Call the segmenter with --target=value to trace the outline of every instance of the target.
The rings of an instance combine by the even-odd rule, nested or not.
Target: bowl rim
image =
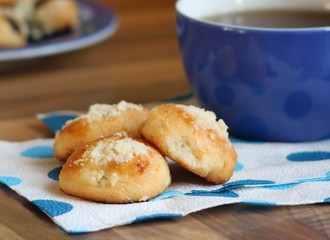
[[[286,33],[325,33],[329,32],[330,34],[330,25],[328,26],[313,27],[299,28],[272,28],[260,27],[240,26],[228,24],[217,23],[210,21],[193,17],[190,16],[184,13],[179,9],[179,4],[183,1],[187,1],[185,0],[177,0],[175,4],[175,11],[177,16],[180,16],[190,20],[190,21],[198,23],[207,25],[208,26],[218,28],[223,30],[232,31],[237,31],[241,33],[243,33],[247,31],[256,32],[265,32]],[[330,14],[330,9],[323,10],[329,12],[329,16]]]

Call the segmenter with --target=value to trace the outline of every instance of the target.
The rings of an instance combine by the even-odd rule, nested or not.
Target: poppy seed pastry
[[[80,23],[80,19],[79,6],[76,0],[0,0],[0,48],[14,48],[23,47],[31,42],[41,40],[48,36],[51,36],[55,34],[77,29]]]
[[[22,33],[21,25],[17,22],[13,21],[9,16],[6,16],[0,13],[0,48],[14,48],[23,47],[26,43],[25,36],[23,32]]]
[[[77,28],[79,24],[79,10],[75,1],[69,0],[39,0],[36,4],[35,10],[31,19],[34,24],[39,27],[39,28],[43,34],[49,35],[54,33]]]
[[[141,128],[141,135],[157,147],[157,149],[183,167],[213,183],[223,183],[229,180],[233,173],[237,160],[237,155],[235,150],[228,137],[227,127],[222,120],[216,121],[216,117],[214,113],[194,106],[188,106],[176,104],[163,104],[153,108],[150,113],[148,118]]]
[[[133,135],[139,135],[140,125],[148,118],[149,110],[137,104],[129,103],[125,101],[122,101],[117,104],[110,105],[106,104],[95,104],[90,106],[88,113],[67,122],[60,131],[56,134],[54,144],[54,156],[61,161],[66,161],[66,160],[76,148],[101,137],[113,135],[118,132],[125,131]]]
[[[100,138],[81,147],[75,150],[63,166],[59,176],[59,184],[62,191],[70,195],[93,201],[107,203],[125,203],[145,201],[154,197],[161,193],[169,186],[171,179],[168,165],[164,157],[155,149],[143,139],[131,137],[126,132],[121,132],[109,137]]]

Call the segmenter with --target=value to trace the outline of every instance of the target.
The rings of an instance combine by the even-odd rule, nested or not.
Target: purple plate
[[[111,9],[103,7],[95,3],[91,0],[79,0],[80,16],[80,28],[76,30],[60,34],[54,35],[37,42],[31,42],[26,47],[17,49],[0,50],[0,61],[6,61],[26,59],[52,55],[68,52],[87,47],[98,43],[108,38],[114,34],[118,27],[118,20],[116,14]]]

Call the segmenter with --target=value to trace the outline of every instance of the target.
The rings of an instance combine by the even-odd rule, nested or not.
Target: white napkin
[[[172,177],[172,184],[163,194],[147,202],[128,204],[106,204],[91,202],[67,195],[60,190],[58,184],[58,175],[62,166],[53,156],[53,139],[36,139],[31,141],[19,142],[12,142],[0,141],[0,158],[1,162],[0,181],[33,203],[49,216],[52,220],[69,233],[91,232],[111,227],[159,218],[177,217],[208,208],[226,204],[241,203],[267,205],[295,205],[330,202],[330,139],[322,141],[305,143],[275,143],[253,142],[231,139],[239,155],[238,162],[234,175],[229,182],[222,185],[212,185],[177,165],[169,160]],[[66,120],[77,115],[69,111],[38,115],[52,130],[58,130]],[[179,100],[183,103],[192,99],[188,97],[173,100]]]

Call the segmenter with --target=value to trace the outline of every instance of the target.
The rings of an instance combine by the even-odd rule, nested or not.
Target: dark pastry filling
[[[37,8],[41,6],[47,2],[49,0],[39,0],[35,3],[35,7]]]
[[[10,17],[6,15],[5,17],[7,21],[8,21],[14,31],[19,33],[20,31],[19,25],[15,22],[15,20]]]

